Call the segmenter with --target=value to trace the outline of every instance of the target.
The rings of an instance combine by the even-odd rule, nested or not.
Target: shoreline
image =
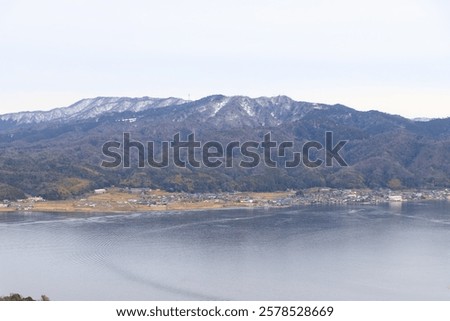
[[[51,201],[46,201],[38,197],[33,197],[23,200],[5,203],[0,208],[0,213],[21,212],[100,213],[113,213],[122,214],[140,212],[189,211],[232,209],[280,208],[315,205],[373,205],[390,203],[401,204],[405,202],[424,201],[450,201],[450,193],[449,189],[437,190],[406,190],[400,191],[363,189],[359,190],[345,190],[325,188],[313,188],[300,191],[268,192],[201,193],[192,194],[182,193],[172,193],[159,190],[139,189],[128,189],[112,188],[107,190],[103,189],[78,199]]]
[[[110,214],[121,214],[161,212],[174,212],[205,211],[214,210],[253,209],[276,208],[286,208],[291,206],[266,207],[268,206],[228,206],[226,205],[221,207],[202,207],[176,208],[165,208],[163,209],[155,208],[120,210],[102,210],[68,209],[55,208],[47,209],[38,209],[26,210],[8,209],[6,210],[0,209],[0,214],[5,213],[64,213],[87,214],[97,214],[101,213]]]
[[[5,208],[0,208],[0,213],[13,212],[51,212],[74,213],[129,213],[142,212],[185,211],[213,210],[217,209],[250,208],[262,208],[267,207],[269,202],[288,197],[293,192],[283,192],[257,193],[251,192],[247,193],[219,194],[222,195],[234,195],[231,199],[225,200],[217,194],[211,193],[198,194],[176,193],[171,193],[158,190],[140,194],[137,195],[120,189],[112,189],[100,194],[91,194],[83,198],[72,200],[49,201],[32,199],[15,202],[11,202],[9,207]]]

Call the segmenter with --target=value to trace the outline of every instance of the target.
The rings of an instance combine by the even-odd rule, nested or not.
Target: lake
[[[450,300],[450,202],[423,202],[419,203],[394,203],[376,206],[314,206],[294,208],[245,209],[181,212],[161,212],[122,214],[39,213],[0,213],[0,296],[15,292],[39,298],[44,293],[54,300]]]

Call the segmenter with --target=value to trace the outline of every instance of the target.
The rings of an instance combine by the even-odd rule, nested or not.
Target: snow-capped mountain
[[[125,118],[125,120],[131,119],[135,121],[140,118],[150,116],[144,112],[150,112],[153,118],[161,110],[166,110],[165,115],[170,115],[170,120],[176,123],[195,119],[200,122],[207,122],[218,125],[231,122],[234,126],[247,125],[277,126],[286,121],[292,122],[301,119],[309,112],[316,110],[326,110],[332,107],[328,105],[294,101],[290,98],[285,96],[252,98],[244,96],[233,96],[213,95],[194,101],[189,101],[177,98],[153,98],[145,97],[139,98],[117,97],[100,97],[81,100],[68,107],[56,108],[49,111],[22,112],[0,115],[0,121],[7,122],[11,124],[35,124],[49,122],[67,123],[67,122],[93,119],[103,116],[117,115],[119,121],[124,118],[119,113],[133,113],[132,118]],[[163,120],[169,120],[166,116]]]
[[[368,134],[399,126],[403,128],[413,125],[414,121],[400,117],[374,111],[365,113],[339,104],[333,105],[296,101],[286,96],[266,97],[251,98],[246,96],[234,96],[212,95],[193,101],[189,101],[177,98],[156,98],[102,97],[83,99],[68,107],[56,108],[48,111],[23,112],[0,115],[0,131],[12,129],[17,125],[54,124],[68,125],[72,123],[103,119],[114,122],[133,123],[137,126],[158,125],[157,127],[169,129],[182,126],[207,128],[218,130],[229,128],[240,128],[281,127],[294,124],[299,128],[305,123],[309,123],[316,127],[321,123],[331,129],[336,127],[357,128],[365,130]]]
[[[182,106],[171,112],[173,122],[193,121],[202,122],[208,122],[209,125],[213,125],[220,127],[226,124],[234,127],[239,126],[276,126],[286,122],[292,122],[303,118],[308,112],[313,111],[318,104],[294,101],[290,98],[285,96],[252,98],[244,96],[233,96],[213,95],[189,103]],[[320,105],[324,110],[332,106]]]
[[[56,108],[48,111],[23,112],[6,114],[0,116],[0,120],[13,122],[21,124],[39,123],[43,122],[58,121],[80,120],[94,118],[106,114],[119,113],[127,111],[138,112],[153,108],[159,108],[182,104],[187,101],[176,98],[152,98],[146,97],[138,98],[116,97],[99,97],[80,100],[69,107]]]

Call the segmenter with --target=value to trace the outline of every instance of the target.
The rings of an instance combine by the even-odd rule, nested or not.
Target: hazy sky
[[[373,1],[349,0],[238,0],[216,1],[212,0],[74,1],[8,1],[0,0],[0,113],[67,106],[82,98],[101,96],[163,97],[170,96],[195,99],[212,94],[259,96],[287,95],[297,100],[344,104],[359,110],[375,109],[410,117],[448,117],[450,104],[450,0]]]

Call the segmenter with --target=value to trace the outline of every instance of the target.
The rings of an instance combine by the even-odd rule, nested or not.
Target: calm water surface
[[[16,213],[0,214],[0,295],[16,292],[35,297],[45,294],[54,300],[392,300],[450,300],[450,202],[433,202],[375,206],[309,207],[282,209],[236,209],[210,211],[119,214]]]

